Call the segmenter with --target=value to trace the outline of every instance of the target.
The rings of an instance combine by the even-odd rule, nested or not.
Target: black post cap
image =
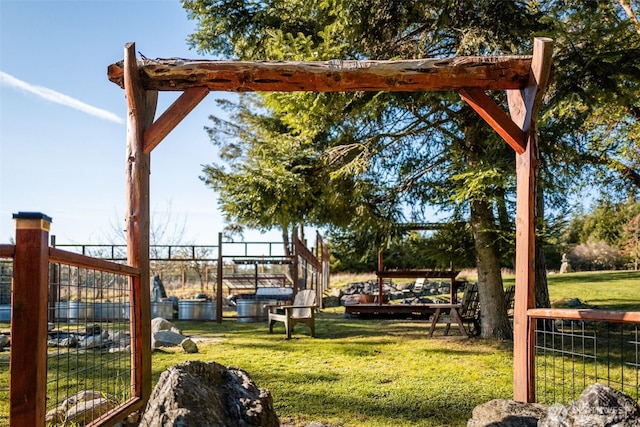
[[[12,216],[13,219],[34,219],[38,220],[40,219],[45,220],[49,222],[52,222],[52,218],[42,213],[38,212],[17,212],[19,213],[14,213]]]

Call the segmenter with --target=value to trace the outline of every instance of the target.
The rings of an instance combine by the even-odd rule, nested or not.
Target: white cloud
[[[49,101],[70,107],[77,110],[96,117],[118,123],[124,123],[123,119],[113,113],[87,104],[69,96],[41,86],[33,85],[18,79],[4,72],[0,71],[0,84],[19,89],[29,92]]]

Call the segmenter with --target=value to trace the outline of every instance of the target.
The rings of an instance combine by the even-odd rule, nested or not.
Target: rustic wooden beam
[[[144,133],[144,153],[149,154],[195,107],[209,94],[209,89],[205,87],[192,87],[184,90],[182,94]]]
[[[249,91],[305,91],[328,92],[381,91],[456,91],[462,87],[476,87],[486,90],[522,89],[528,84],[531,56],[504,56],[500,57],[457,57],[453,58],[385,61],[351,61],[345,60],[298,62],[272,61],[198,61],[182,59],[139,60],[139,75],[143,89],[163,91],[180,91],[197,86],[214,91],[244,92]],[[108,79],[124,88],[123,63],[119,62],[108,66]]]
[[[149,154],[144,152],[144,132],[153,122],[157,101],[157,91],[148,91],[141,87],[135,52],[135,43],[128,43],[125,47],[125,71],[124,76],[126,97],[128,110],[127,121],[127,165],[126,170],[127,196],[127,257],[129,266],[140,269],[140,275],[134,277],[130,286],[131,306],[134,311],[131,324],[131,333],[135,340],[134,345],[135,349],[132,353],[132,365],[136,367],[131,379],[133,396],[140,397],[145,403],[150,398],[152,382],[151,357],[150,270],[149,259],[150,210],[149,188],[150,160]]]
[[[502,137],[518,154],[522,154],[525,149],[525,134],[519,126],[515,124],[513,120],[480,88],[471,87],[469,88],[463,88],[458,91],[459,95]]]
[[[513,120],[526,133],[526,148],[524,153],[516,155],[517,194],[516,199],[516,280],[514,318],[514,401],[535,402],[534,355],[534,330],[529,323],[527,310],[535,307],[535,220],[536,175],[538,164],[538,154],[536,121],[541,102],[550,74],[553,43],[550,39],[536,38],[534,42],[534,50],[529,84],[523,91],[508,91],[509,108]]]

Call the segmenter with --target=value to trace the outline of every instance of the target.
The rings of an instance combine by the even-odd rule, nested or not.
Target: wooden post
[[[152,383],[151,352],[150,269],[149,253],[150,247],[150,205],[149,195],[150,155],[144,152],[144,132],[153,122],[157,101],[157,91],[145,91],[142,87],[136,60],[134,43],[126,43],[124,51],[124,80],[128,111],[127,122],[127,165],[126,169],[127,197],[127,257],[129,265],[140,269],[140,276],[133,278],[130,287],[130,300],[132,309],[131,333],[135,340],[132,355],[132,364],[135,368],[131,380],[132,394],[147,402],[150,396]]]
[[[16,238],[13,273],[12,295],[11,344],[10,373],[10,425],[16,427],[44,426],[45,420],[47,368],[47,331],[48,273],[49,255],[48,246],[51,218],[41,213],[21,212],[13,215],[16,225]]]
[[[299,264],[298,245],[297,240],[298,242],[298,238],[294,231],[293,236],[293,254],[292,275],[293,285],[292,296],[294,299],[298,292],[299,288]]]
[[[549,78],[553,43],[551,39],[535,38],[529,85],[522,91],[511,90],[507,93],[511,118],[526,134],[526,147],[524,152],[516,155],[517,198],[516,223],[516,278],[514,320],[514,401],[535,402],[534,353],[534,329],[529,326],[527,310],[535,307],[535,195],[538,155],[536,122],[543,95]]]
[[[450,303],[453,304],[457,303],[457,290],[455,287],[455,277],[452,277],[450,280]]]
[[[222,233],[218,233],[218,255],[216,279],[216,319],[218,323],[222,322],[222,306],[223,288],[222,290],[223,282],[223,259],[222,250],[223,244],[222,237]]]
[[[379,290],[378,305],[382,306],[383,292],[383,277],[379,274],[377,279]],[[383,253],[381,249],[378,254],[378,271],[381,272],[383,271]]]

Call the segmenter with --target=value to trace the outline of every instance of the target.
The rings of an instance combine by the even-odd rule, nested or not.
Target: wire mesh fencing
[[[132,398],[131,372],[132,368],[130,314],[129,275],[59,263],[51,263],[49,270],[49,294],[48,317],[49,321],[47,365],[47,422],[53,425],[67,423],[72,416],[83,422],[93,420]],[[75,412],[70,415],[70,407],[77,402]]]
[[[10,375],[9,371],[10,353],[10,333],[11,303],[11,280],[13,263],[11,259],[4,259],[0,258],[0,425],[9,425],[9,393]]]
[[[558,403],[565,404],[579,397],[584,389],[597,382],[601,383],[623,392],[636,400],[640,397],[639,392],[640,371],[638,323],[629,323],[614,321],[580,320],[557,318],[555,319],[532,319],[535,325],[535,379],[536,401],[547,404]]]

